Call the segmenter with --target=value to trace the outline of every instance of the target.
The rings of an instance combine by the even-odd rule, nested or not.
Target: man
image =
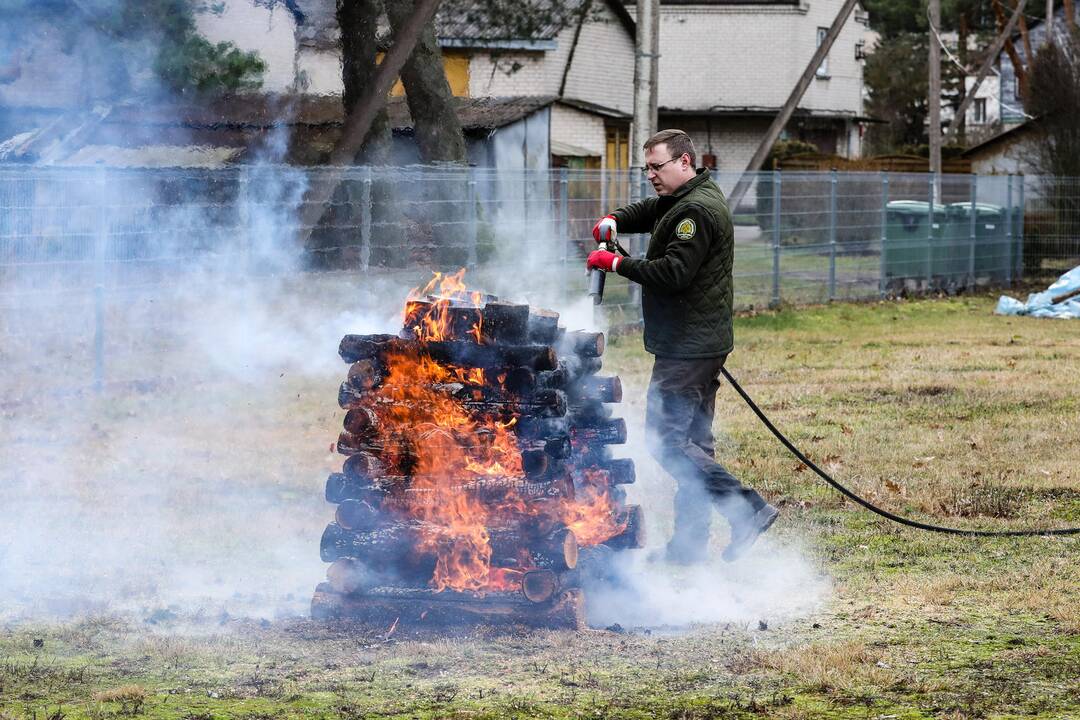
[[[644,144],[645,173],[658,195],[620,208],[598,221],[593,231],[596,242],[614,241],[619,233],[652,232],[646,258],[630,258],[600,249],[589,254],[587,268],[617,273],[641,285],[645,349],[655,356],[647,398],[646,421],[650,451],[677,481],[674,534],[666,549],[671,562],[690,563],[705,560],[709,536],[710,504],[702,500],[707,495],[731,524],[731,541],[722,554],[726,561],[738,559],[775,520],[779,511],[739,481],[714,460],[713,417],[720,370],[733,347],[732,312],[733,227],[726,200],[706,169],[695,170],[696,154],[690,137],[681,130],[662,130]]]

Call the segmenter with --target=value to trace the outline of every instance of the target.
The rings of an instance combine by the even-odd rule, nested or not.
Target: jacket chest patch
[[[677,225],[675,231],[676,237],[682,240],[687,240],[693,238],[696,232],[696,224],[691,218],[683,218]]]

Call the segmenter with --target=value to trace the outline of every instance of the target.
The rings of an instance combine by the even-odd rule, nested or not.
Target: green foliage
[[[256,53],[242,51],[230,43],[211,43],[197,33],[195,12],[212,11],[212,7],[201,0],[64,0],[42,0],[33,4],[22,0],[5,0],[14,12],[28,13],[37,18],[55,22],[61,32],[72,28],[75,32],[96,31],[111,48],[110,56],[122,63],[131,44],[148,43],[158,50],[153,70],[169,89],[177,92],[251,90],[259,87],[267,64]]]
[[[257,89],[261,84],[261,75],[266,69],[266,63],[254,52],[243,52],[230,43],[211,43],[201,36],[191,34],[179,42],[164,43],[154,66],[158,76],[173,89],[182,92],[194,90],[199,92],[245,90]]]
[[[927,35],[907,33],[882,41],[867,60],[864,71],[864,79],[869,95],[868,114],[886,122],[882,125],[874,125],[868,130],[867,143],[871,154],[884,154],[904,145],[918,144],[926,141],[925,124],[928,111],[927,103],[928,83],[927,54]]]

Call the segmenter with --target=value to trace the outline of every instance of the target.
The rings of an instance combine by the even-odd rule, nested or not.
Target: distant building
[[[980,175],[1023,174],[1033,172],[1029,162],[1035,156],[1038,140],[1036,129],[1036,121],[1028,121],[1009,128],[969,148],[963,152],[961,157],[971,162],[971,172]]]
[[[660,127],[679,127],[692,135],[705,164],[727,172],[743,170],[810,60],[841,7],[843,0],[701,0],[661,0],[659,88]],[[863,123],[863,59],[868,21],[867,12],[856,6],[785,129],[785,136],[815,144],[822,153],[857,158],[861,153]]]
[[[536,159],[537,167],[548,167],[550,163],[574,167],[627,169],[629,160],[628,143],[633,95],[634,22],[618,0],[603,0],[572,27],[545,27],[532,38],[501,38],[497,26],[463,20],[446,12],[437,16],[436,25],[449,86],[456,96],[473,99],[546,98],[550,156]],[[231,0],[221,12],[200,14],[199,30],[212,41],[231,41],[242,49],[258,51],[269,66],[263,88],[269,92],[306,96],[340,97],[342,90],[340,35],[333,0],[299,0],[269,5],[242,0]],[[390,94],[403,95],[400,82]]]
[[[996,62],[1000,77],[999,111],[1002,124],[1007,128],[1021,124],[1030,119],[1024,112],[1022,95],[1018,79],[1012,61],[1006,52],[1002,50]],[[1030,46],[1035,53],[1046,42],[1046,24],[1042,21],[1037,21],[1029,27],[1028,32]],[[1065,18],[1065,8],[1061,7],[1054,12],[1053,34],[1061,43],[1067,40],[1069,31]],[[1030,66],[1030,60],[1026,55],[1020,33],[1014,33],[1012,40],[1015,50],[1025,66]],[[1080,3],[1074,3],[1075,21],[1080,25]]]

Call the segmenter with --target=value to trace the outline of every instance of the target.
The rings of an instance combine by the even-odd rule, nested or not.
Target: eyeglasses
[[[682,155],[675,157],[661,163],[648,163],[644,166],[640,168],[641,172],[646,175],[651,171],[654,172],[658,172],[663,166],[681,158]]]

